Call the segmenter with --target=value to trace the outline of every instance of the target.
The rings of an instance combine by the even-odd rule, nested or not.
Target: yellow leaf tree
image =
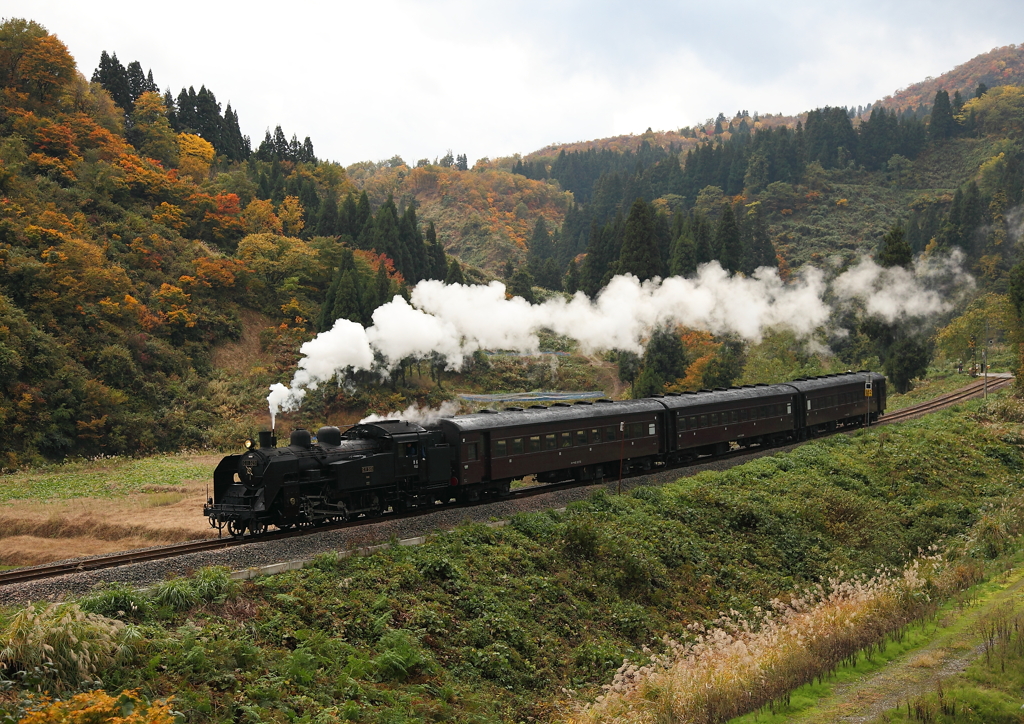
[[[182,133],[178,134],[178,166],[181,173],[190,176],[198,185],[208,178],[211,165],[215,155],[215,150],[212,144],[199,136],[193,134]]]

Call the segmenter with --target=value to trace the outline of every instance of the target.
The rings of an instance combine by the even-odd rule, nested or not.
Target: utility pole
[[[983,389],[984,387],[983,399],[987,399],[987,381],[988,375],[987,352],[989,341],[989,326],[988,321],[986,318],[985,339],[983,349],[983,356],[984,376]]]

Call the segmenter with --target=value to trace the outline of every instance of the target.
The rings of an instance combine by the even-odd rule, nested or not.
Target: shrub
[[[181,719],[179,713],[171,710],[168,700],[152,702],[134,690],[123,692],[116,698],[101,690],[78,694],[65,701],[43,698],[34,703],[19,724],[77,724],[85,722],[93,724],[173,724]]]
[[[115,619],[141,621],[145,619],[151,607],[149,599],[141,592],[129,585],[122,583],[113,582],[107,584],[79,601],[80,605],[84,611]]]
[[[398,630],[389,630],[382,636],[379,644],[381,651],[372,661],[372,667],[378,679],[382,681],[404,681],[415,674],[432,670],[432,663],[415,643],[407,632]]]

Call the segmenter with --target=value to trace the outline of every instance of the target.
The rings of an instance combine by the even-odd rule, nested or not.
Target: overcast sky
[[[123,64],[138,59],[163,89],[206,85],[224,106],[230,100],[255,148],[268,128],[281,124],[287,136],[311,136],[317,156],[347,164],[401,155],[408,162],[442,156],[448,148],[474,159],[530,152],[551,143],[677,128],[740,110],[791,114],[825,105],[864,105],[928,76],[936,76],[991,48],[1024,41],[1024,4],[1018,0],[927,1],[871,0],[843,3],[767,0],[632,2],[579,1],[469,2],[465,0],[340,0],[333,2],[229,2],[182,0],[170,3],[109,0],[3,0],[3,16],[33,18],[65,41],[84,75],[91,76],[102,50],[116,53]]]

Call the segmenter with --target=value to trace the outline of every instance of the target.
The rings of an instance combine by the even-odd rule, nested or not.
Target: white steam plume
[[[593,301],[580,292],[569,300],[559,297],[534,305],[517,296],[506,300],[504,284],[494,281],[487,285],[445,285],[437,280],[422,281],[412,290],[411,303],[398,296],[375,311],[368,329],[344,319],[300,348],[302,359],[289,387],[275,383],[268,398],[272,415],[299,407],[306,390],[345,374],[346,370],[371,370],[377,352],[389,370],[406,357],[442,356],[449,368],[459,368],[467,356],[480,349],[501,349],[533,354],[539,350],[538,332],[544,328],[576,340],[586,352],[611,349],[642,351],[643,340],[660,326],[677,324],[756,341],[770,328],[788,328],[804,339],[828,322],[833,309],[823,300],[830,286],[838,301],[861,300],[869,313],[890,321],[944,311],[948,305],[934,287],[974,283],[961,269],[962,254],[945,260],[919,261],[914,270],[883,269],[867,258],[827,284],[824,272],[809,266],[793,282],[784,283],[775,269],[761,268],[752,277],[730,276],[716,261],[701,266],[694,278],[674,277],[642,283],[633,275],[616,276]]]
[[[372,414],[362,419],[360,423],[374,422],[384,420],[403,420],[416,423],[422,426],[429,425],[444,417],[450,417],[458,413],[460,406],[458,402],[449,400],[442,403],[439,408],[420,407],[414,403],[404,410],[383,415]]]

